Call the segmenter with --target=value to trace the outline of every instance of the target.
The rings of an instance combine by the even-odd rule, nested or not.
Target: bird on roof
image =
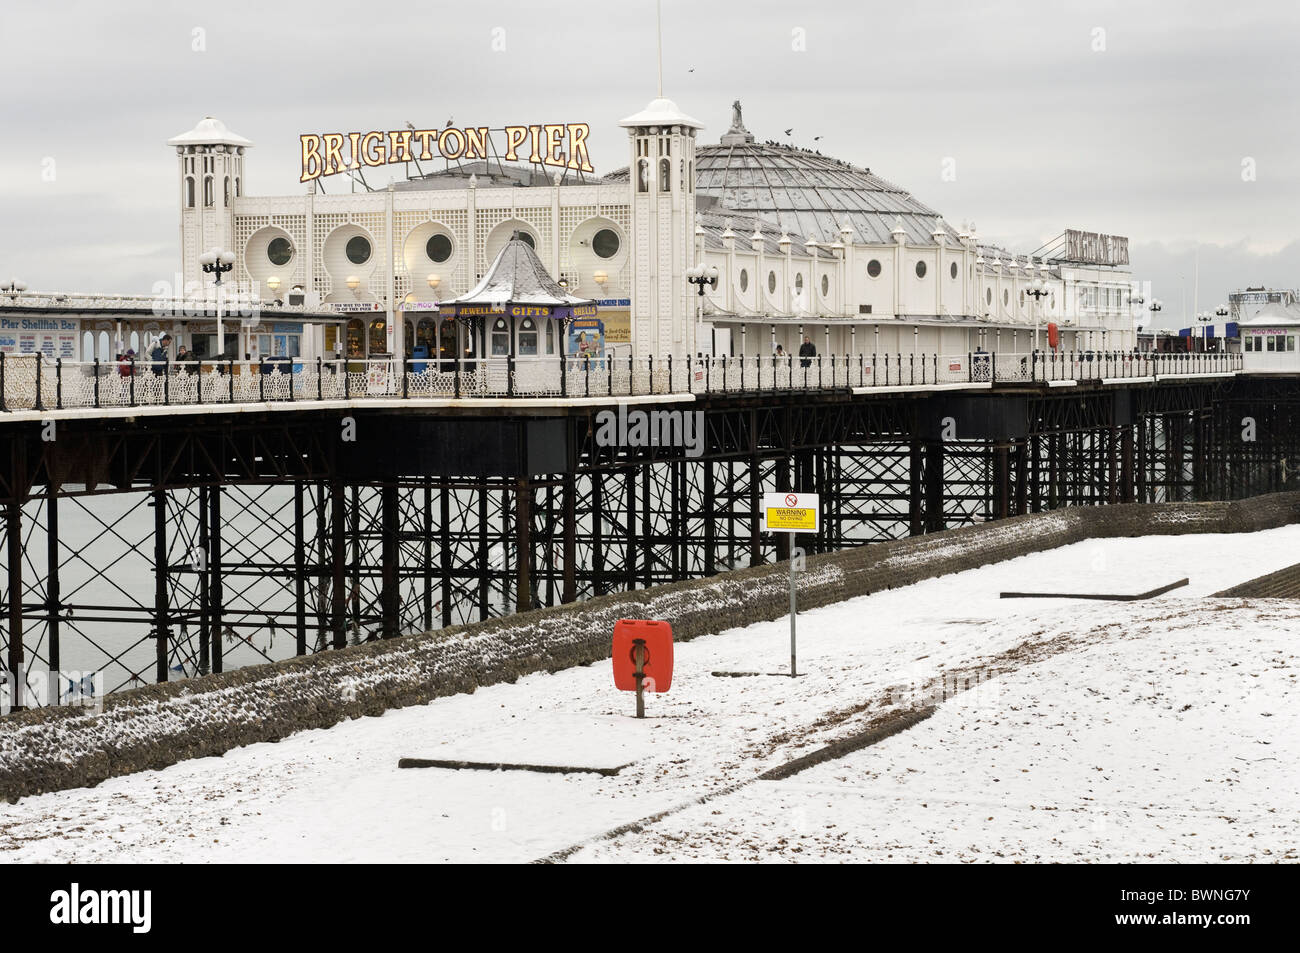
[[[819,135],[820,136],[817,136],[813,137],[813,141],[818,141],[823,137]]]
[[[789,128],[784,131],[787,136],[788,136],[792,133],[793,129],[793,127]]]
[[[454,118],[449,118],[446,123],[444,128],[450,128],[453,126]]]

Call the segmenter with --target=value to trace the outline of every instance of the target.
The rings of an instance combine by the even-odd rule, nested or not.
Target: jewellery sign
[[[507,161],[520,161],[523,156],[532,164],[571,169],[587,173],[593,172],[587,145],[590,128],[588,123],[553,124],[506,126],[499,130],[482,127],[427,129],[310,134],[301,135],[301,182],[308,182],[323,176],[388,164],[432,160],[435,156],[448,160],[486,159],[497,154]],[[498,133],[504,137],[505,152],[498,151],[493,136]]]

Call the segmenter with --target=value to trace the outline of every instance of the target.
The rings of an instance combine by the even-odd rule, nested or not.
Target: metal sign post
[[[817,533],[820,529],[820,503],[818,494],[768,493],[763,495],[761,528],[767,532],[804,533]],[[797,676],[797,644],[796,631],[797,599],[795,577],[795,559],[792,554],[790,560],[790,677]]]

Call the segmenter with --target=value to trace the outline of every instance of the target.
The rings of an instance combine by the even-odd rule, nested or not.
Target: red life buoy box
[[[1050,348],[1054,350],[1058,349],[1060,342],[1060,337],[1058,324],[1049,322],[1047,326],[1047,337]]]
[[[618,620],[614,626],[612,658],[616,689],[636,692],[636,639],[644,640],[645,655],[643,669],[645,676],[644,687],[646,691],[662,693],[670,688],[673,665],[673,643],[671,626],[667,622],[646,620]]]

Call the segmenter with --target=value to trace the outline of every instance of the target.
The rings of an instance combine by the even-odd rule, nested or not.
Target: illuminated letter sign
[[[496,152],[492,144],[492,130],[488,127],[448,127],[441,129],[405,130],[309,134],[301,135],[301,183],[359,168],[431,159],[437,156],[447,159],[485,159]],[[535,165],[543,165],[589,173],[594,172],[587,145],[590,129],[587,123],[508,125],[497,131],[505,134],[503,159],[519,162],[521,150],[528,148],[527,161]]]

